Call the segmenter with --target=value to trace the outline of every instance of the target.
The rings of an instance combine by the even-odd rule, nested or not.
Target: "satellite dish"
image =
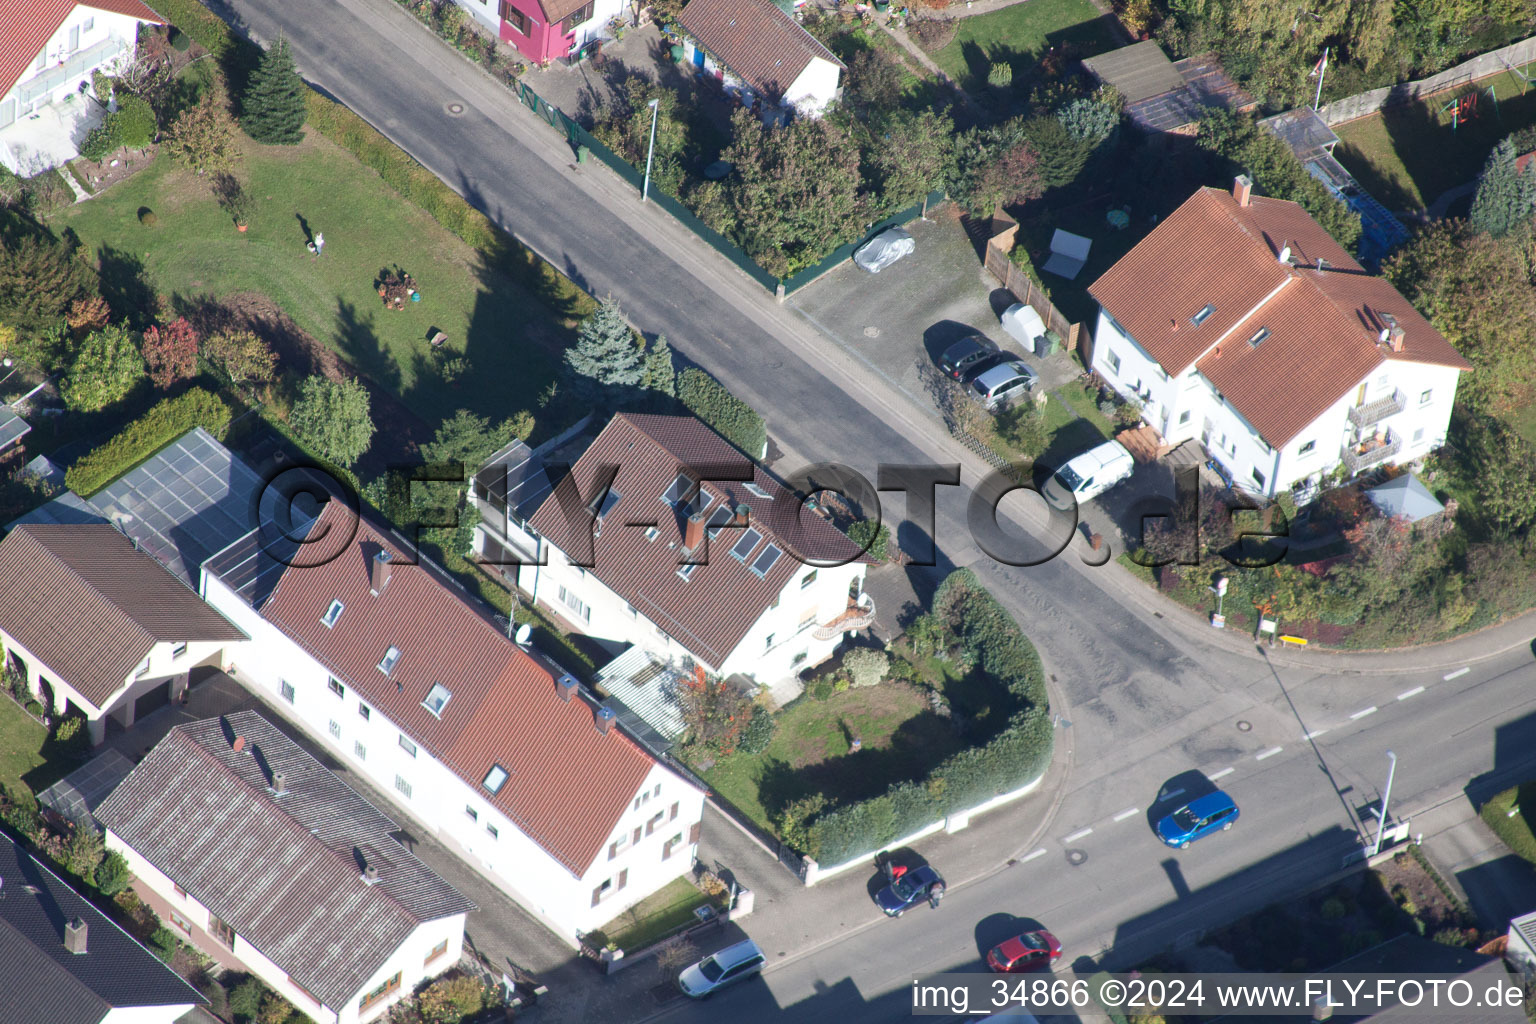
[[[526,648],[529,644],[532,632],[532,628],[530,624],[524,623],[516,630],[514,639],[518,646]]]

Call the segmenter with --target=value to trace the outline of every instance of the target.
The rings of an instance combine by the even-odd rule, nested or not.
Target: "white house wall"
[[[785,105],[793,107],[801,116],[819,116],[836,97],[840,72],[838,66],[820,57],[813,57],[806,67],[785,92],[784,97]]]
[[[6,97],[17,100],[17,119],[41,106],[58,101],[66,95],[78,92],[82,82],[89,84],[92,70],[114,68],[133,59],[139,21],[131,17],[93,8],[76,6],[44,47],[40,55],[35,55],[21,78]],[[19,99],[28,82],[79,53],[110,39],[116,39],[124,43],[124,49],[115,56],[109,56],[61,82],[40,96],[29,98],[28,104],[22,104]]]
[[[159,1006],[118,1007],[109,1010],[105,1016],[101,1018],[100,1024],[174,1024],[196,1004],[186,1003],[177,1005]]]

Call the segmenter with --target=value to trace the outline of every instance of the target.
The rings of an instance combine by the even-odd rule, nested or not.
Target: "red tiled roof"
[[[77,5],[138,18],[146,23],[165,24],[164,19],[138,0],[91,0],[77,4],[74,0],[0,0],[0,97],[4,97],[20,80],[45,45]]]
[[[678,19],[685,31],[711,56],[762,95],[779,99],[816,57],[843,68],[841,61],[771,0],[690,0]]]
[[[1203,187],[1091,286],[1090,293],[1171,376],[1181,374],[1194,364],[1270,445],[1283,446],[1387,358],[1469,369],[1469,364],[1387,281],[1366,273],[1298,204],[1255,195],[1245,209],[1227,191]],[[1395,352],[1378,341],[1386,316],[1394,317],[1405,332],[1403,351]],[[1208,303],[1216,310],[1199,328],[1190,318]],[[1262,327],[1271,333],[1255,348],[1247,343]],[[1282,263],[1277,256],[1289,246],[1292,264]]]
[[[101,709],[158,642],[245,640],[245,635],[154,559],[136,549],[132,542],[110,524],[26,525],[15,527],[0,544],[0,628],[55,672],[89,702]]]
[[[859,549],[844,534],[812,512],[801,513],[801,503],[779,482],[692,416],[618,414],[608,424],[577,461],[571,472],[580,494],[589,497],[601,466],[619,467],[611,488],[620,498],[603,520],[607,525],[593,541],[591,573],[708,666],[717,670],[794,574],[805,568],[790,552],[824,563],[852,559]],[[683,532],[682,515],[660,499],[685,467],[705,474],[700,490],[712,500],[705,513],[747,505],[750,526],[764,536],[741,561],[730,552],[745,535],[745,528],[726,526],[696,559],[702,562],[687,580],[678,576]],[[533,528],[568,555],[586,550],[582,534],[591,527],[585,515],[567,516],[559,502],[563,481],[530,518]],[[748,568],[772,543],[785,553],[761,577]],[[748,491],[744,481],[708,480],[711,470],[718,476],[750,474],[761,495]],[[654,523],[660,531],[655,540],[646,540],[644,527]]]
[[[616,729],[604,736],[595,727],[593,708],[579,697],[565,703],[557,695],[554,673],[510,641],[456,595],[431,571],[420,564],[394,564],[387,584],[377,596],[371,593],[368,565],[380,550],[403,563],[403,552],[362,521],[354,537],[336,558],[314,567],[288,566],[260,612],[323,663],[335,676],[446,764],[558,861],[579,877],[591,864],[652,767],[653,760]],[[311,530],[351,532],[354,515],[340,501],[329,502]],[[436,682],[453,694],[438,718],[421,704]],[[495,797],[480,786],[495,763],[511,775]],[[377,667],[390,645],[402,652],[389,677]],[[345,608],[331,629],[320,621],[334,599]]]

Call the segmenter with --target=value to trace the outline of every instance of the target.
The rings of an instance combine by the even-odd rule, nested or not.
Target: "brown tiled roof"
[[[603,430],[571,469],[579,494],[590,495],[601,466],[619,467],[611,489],[619,495],[592,547],[592,574],[711,668],[718,669],[803,563],[790,555],[822,562],[852,559],[859,550],[844,534],[811,512],[801,513],[801,504],[778,480],[741,454],[704,423],[691,416],[619,414]],[[678,576],[684,524],[680,513],[660,499],[685,467],[707,473],[700,490],[712,500],[705,515],[746,504],[750,526],[765,537],[748,552],[745,563],[730,553],[746,533],[742,527],[724,527],[705,552],[689,560],[705,561],[686,580]],[[532,527],[567,554],[586,550],[580,536],[591,527],[586,516],[568,517],[561,506],[559,484],[530,520]],[[748,568],[771,543],[785,552],[762,577]],[[760,496],[740,482],[708,480],[709,466],[720,476],[750,474]],[[647,541],[644,527],[654,523],[659,529],[656,539]]]
[[[789,88],[815,57],[842,68],[841,61],[771,0],[691,0],[678,16],[683,28],[707,53],[760,94],[777,99]]]
[[[587,4],[590,0],[538,0],[540,8],[547,23],[553,25],[563,20],[568,16],[578,11]]]
[[[418,924],[472,911],[476,907],[390,836],[398,826],[254,710],[219,718],[175,726],[95,812],[99,821],[305,988],[334,1009],[344,1008]],[[361,876],[368,864],[378,868],[378,882],[366,885]],[[284,796],[272,792],[273,772],[284,775]]]
[[[246,639],[243,633],[151,557],[139,551],[114,527],[107,524],[27,525],[15,527],[0,544],[0,627],[58,674],[85,698],[100,708],[119,690],[156,642],[235,641]]]
[[[0,0],[0,98],[4,97],[22,77],[47,42],[60,27],[74,8],[80,6],[126,15],[149,23],[164,24],[164,20],[138,0],[92,0],[78,4],[71,0]]]
[[[1090,287],[1091,294],[1170,375],[1179,375],[1194,364],[1270,445],[1283,446],[1387,358],[1469,369],[1469,364],[1386,280],[1368,275],[1298,204],[1255,195],[1245,209],[1225,189],[1201,188]],[[1394,352],[1377,341],[1386,315],[1393,316],[1405,331],[1404,351]],[[1191,324],[1191,317],[1209,302],[1216,310],[1199,328]],[[1262,327],[1271,332],[1256,348],[1247,343]],[[1279,262],[1278,254],[1289,246],[1293,264]]]
[[[653,760],[616,729],[603,736],[595,727],[592,707],[580,699],[560,701],[551,670],[510,641],[455,594],[433,571],[420,564],[394,564],[381,594],[370,593],[369,562],[382,550],[398,563],[407,561],[402,549],[365,522],[358,522],[341,501],[330,501],[312,527],[310,537],[334,528],[341,537],[357,532],[336,557],[316,566],[288,565],[259,611],[309,652],[333,674],[476,789],[559,862],[579,877],[590,865],[652,767]],[[453,694],[438,718],[421,704],[437,682]],[[479,787],[494,764],[503,765],[511,777],[495,796]],[[402,652],[389,677],[377,667],[390,645]],[[331,629],[320,621],[334,599],[345,608]],[[232,560],[226,551],[209,562],[207,570],[219,576]]]

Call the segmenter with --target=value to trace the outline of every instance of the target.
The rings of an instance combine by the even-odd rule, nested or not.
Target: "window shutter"
[[[678,802],[674,802],[671,806],[668,819],[670,821],[676,819],[678,815],[680,806]]]
[[[611,860],[616,857],[618,850],[618,844],[617,841],[611,843],[609,848],[608,859]]]
[[[627,882],[627,868],[619,872],[616,889],[620,889],[624,888]]]
[[[697,844],[700,838],[701,822],[695,822],[690,827],[688,840],[689,844]]]
[[[642,836],[642,829],[640,826],[636,826],[633,831],[632,842],[634,843],[638,843]]]
[[[602,887],[599,886],[593,889],[591,904],[594,907],[598,905],[601,899],[602,891]]]
[[[669,839],[664,845],[663,852],[663,860],[669,859],[672,854],[673,844],[673,840]]]

